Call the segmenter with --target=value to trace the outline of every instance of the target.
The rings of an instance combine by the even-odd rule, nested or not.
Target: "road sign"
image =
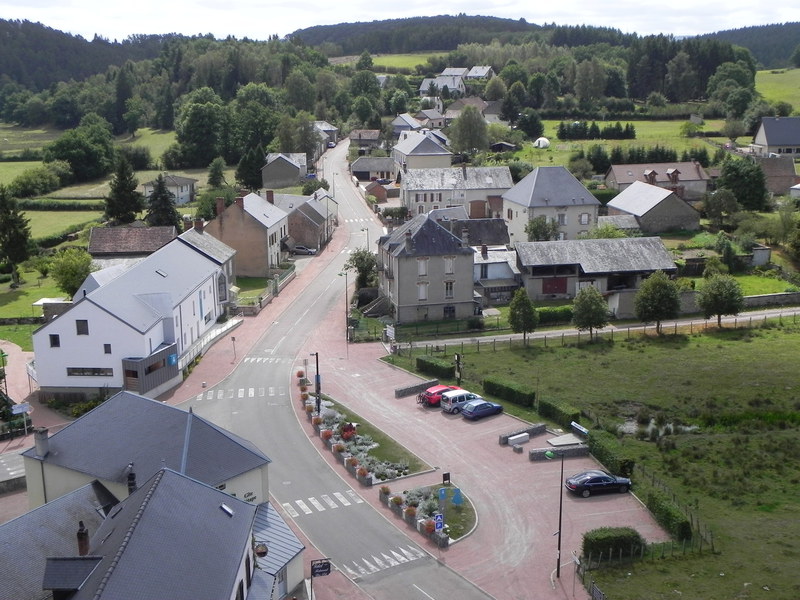
[[[443,529],[444,521],[444,516],[441,514],[436,514],[435,516],[434,514],[435,531],[440,531]]]
[[[31,407],[29,403],[22,403],[16,404],[12,407],[12,414],[19,414],[29,412]]]
[[[311,560],[311,573],[312,577],[319,576],[326,576],[330,574],[331,570],[331,564],[329,559],[321,559],[317,560]]]

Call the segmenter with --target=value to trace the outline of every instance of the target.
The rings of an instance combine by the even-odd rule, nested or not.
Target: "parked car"
[[[463,418],[474,420],[487,416],[498,414],[503,411],[503,406],[497,403],[484,400],[473,400],[466,403],[461,410]]]
[[[327,143],[327,147],[330,148],[334,148],[336,147],[336,143],[332,141],[330,141]]]
[[[293,250],[293,254],[298,255],[315,255],[318,250],[301,245],[296,245]]]
[[[454,390],[458,390],[462,389],[458,386],[440,385],[442,384],[430,387],[418,395],[417,400],[418,403],[430,407],[439,406],[443,392]]]
[[[445,413],[458,414],[467,403],[473,400],[484,400],[481,396],[477,394],[466,391],[468,390],[459,389],[443,392],[440,403],[441,408]]]
[[[571,476],[565,480],[565,485],[566,489],[576,494],[586,497],[596,493],[611,492],[625,493],[631,488],[632,484],[630,479],[613,475],[603,470],[597,469],[587,471]]]

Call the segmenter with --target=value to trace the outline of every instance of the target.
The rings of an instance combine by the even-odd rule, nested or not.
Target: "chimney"
[[[36,457],[42,458],[46,457],[49,452],[49,442],[48,429],[45,427],[35,428],[34,431],[35,453]]]
[[[481,254],[484,259],[488,258],[488,249],[487,245],[483,244],[481,247]]]
[[[266,190],[266,199],[270,204],[274,204],[274,190]]]
[[[222,218],[225,208],[225,199],[222,197],[216,197],[216,217]]]
[[[412,236],[411,231],[406,231],[405,236],[405,248],[407,252],[411,252],[412,250]]]
[[[469,230],[467,227],[463,227],[461,232],[461,236],[462,244],[465,247],[469,247]]]
[[[243,209],[243,197],[240,196],[235,198],[235,203],[239,208]]]
[[[88,555],[89,551],[89,533],[82,520],[79,523],[79,528],[77,532],[78,550],[79,556],[84,556]]]
[[[136,476],[135,472],[131,471],[127,475],[127,483],[128,493],[131,494],[137,490]]]
[[[203,219],[201,218],[195,218],[194,223],[194,229],[199,233],[203,233],[204,228],[203,223]]]
[[[466,163],[462,163],[462,175],[466,181],[467,173],[467,168]]]

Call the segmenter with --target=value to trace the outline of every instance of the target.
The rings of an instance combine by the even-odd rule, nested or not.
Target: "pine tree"
[[[175,195],[167,189],[166,181],[161,173],[156,179],[153,191],[148,199],[148,212],[145,220],[149,226],[173,226],[178,227],[181,222],[181,218],[175,206]]]
[[[235,175],[236,183],[241,186],[249,190],[257,190],[261,188],[263,184],[261,170],[263,163],[262,157],[264,153],[258,149],[250,148],[243,156],[238,165]]]
[[[124,155],[117,160],[117,167],[110,182],[110,193],[105,199],[105,218],[120,224],[132,223],[136,218],[138,213],[144,208],[144,199],[142,194],[137,191],[138,183],[130,164]]]
[[[31,236],[29,221],[19,210],[17,203],[5,186],[0,185],[0,260],[8,263],[11,268],[12,282],[14,286],[19,285],[19,275],[16,266],[27,259],[29,255],[29,244]]]

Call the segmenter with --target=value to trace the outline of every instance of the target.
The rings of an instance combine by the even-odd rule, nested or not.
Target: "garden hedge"
[[[622,476],[629,477],[632,473],[635,465],[635,461],[632,457],[628,456],[617,437],[607,431],[599,430],[591,430],[590,434],[587,441],[590,451],[595,458],[608,469],[614,473]]]
[[[691,540],[693,534],[690,522],[680,507],[671,500],[671,498],[661,491],[653,489],[648,492],[644,502],[653,515],[658,523],[668,531],[672,537],[678,540]]]
[[[573,309],[572,305],[561,305],[563,306],[540,307],[536,309],[539,319],[539,325],[559,323],[571,323],[573,316]]]
[[[489,394],[498,398],[529,408],[534,406],[536,394],[535,390],[523,385],[492,377],[488,377],[483,380],[483,386],[485,393]]]
[[[455,376],[455,365],[450,361],[428,356],[421,356],[416,358],[416,369],[421,372],[443,379],[453,379]]]
[[[602,527],[585,533],[583,537],[583,556],[587,557],[591,555],[596,558],[601,555],[605,558],[622,550],[627,555],[634,552],[645,545],[645,540],[637,531],[629,527]]]
[[[576,408],[566,403],[550,400],[546,400],[540,399],[538,405],[538,413],[543,417],[547,418],[552,421],[565,428],[570,428],[571,422],[578,422],[580,417],[580,411]]]

